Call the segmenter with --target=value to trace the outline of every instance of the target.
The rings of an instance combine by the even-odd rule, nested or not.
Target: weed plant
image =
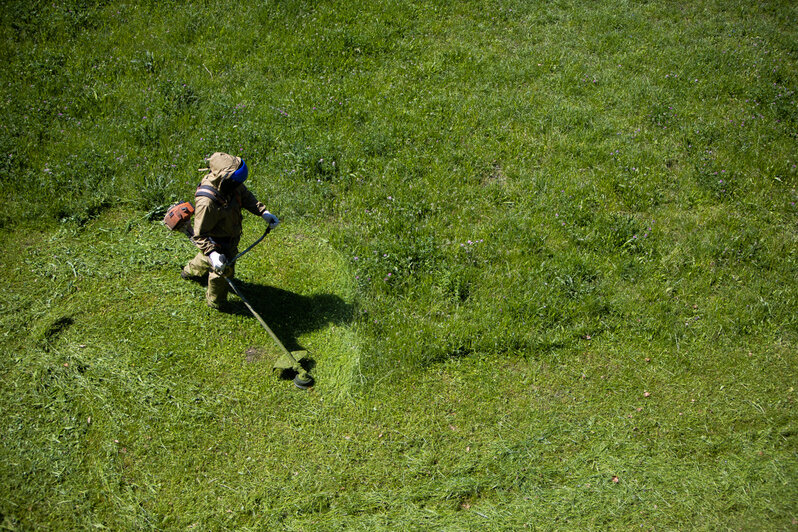
[[[4,529],[444,529],[792,529],[798,524],[796,382],[798,327],[798,103],[798,11],[792,2],[545,2],[486,0],[455,2],[35,2],[10,0],[3,5],[0,88],[0,255],[5,279],[0,291],[0,521]],[[204,308],[202,287],[179,280],[178,269],[194,254],[188,242],[159,224],[168,205],[191,198],[207,155],[222,150],[247,159],[251,189],[284,223],[237,266],[238,284],[289,349],[309,349],[317,386],[305,394],[270,372],[279,350],[236,298],[227,314]],[[263,222],[247,217],[243,242],[258,238]]]

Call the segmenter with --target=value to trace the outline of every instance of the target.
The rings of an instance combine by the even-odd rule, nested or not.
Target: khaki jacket
[[[267,210],[243,184],[237,186],[229,196],[223,198],[225,203],[220,205],[208,197],[195,197],[194,234],[193,241],[202,252],[208,256],[213,250],[225,254],[234,252],[242,234],[242,207],[253,214],[260,216]],[[209,172],[202,180],[201,185],[211,186],[220,191],[223,182],[233,174],[240,164],[240,158],[216,152],[209,159]]]

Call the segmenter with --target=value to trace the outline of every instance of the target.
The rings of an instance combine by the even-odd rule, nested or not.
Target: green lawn
[[[8,2],[3,6],[0,91],[0,266],[0,525],[6,530],[121,529],[341,530],[694,529],[791,530],[798,527],[796,368],[798,349],[798,7],[790,2],[554,2],[507,0],[460,2],[108,2]],[[205,157],[216,150],[241,155],[250,167],[249,188],[284,222],[237,265],[237,284],[289,349],[308,349],[317,386],[304,393],[270,369],[280,351],[236,297],[229,313],[206,308],[202,287],[179,279],[179,268],[193,256],[191,244],[159,223],[170,203],[191,199]],[[263,232],[263,221],[248,216],[242,243],[252,242]]]

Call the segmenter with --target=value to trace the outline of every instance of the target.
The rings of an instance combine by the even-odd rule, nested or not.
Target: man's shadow
[[[297,338],[302,335],[320,329],[329,324],[340,325],[348,323],[354,319],[355,307],[334,294],[315,294],[306,296],[271,286],[256,284],[232,278],[232,282],[244,298],[261,317],[289,351],[299,351],[304,349],[298,342]],[[238,315],[245,315],[254,318],[242,300],[237,297],[228,300],[228,312]],[[302,362],[302,366],[309,371],[315,366],[315,361],[309,357]],[[293,375],[283,373],[283,378],[291,378]]]

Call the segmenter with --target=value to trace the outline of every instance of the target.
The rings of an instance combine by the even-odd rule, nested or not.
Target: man
[[[267,210],[243,184],[248,175],[247,166],[242,159],[225,153],[217,152],[208,159],[209,172],[203,179],[195,194],[194,235],[192,239],[201,251],[182,269],[181,278],[198,281],[208,275],[206,301],[210,307],[218,309],[227,301],[228,286],[224,277],[234,275],[234,265],[227,266],[227,262],[235,257],[238,252],[238,245],[242,232],[242,207],[248,211],[263,218],[272,229],[279,224],[279,220]]]

